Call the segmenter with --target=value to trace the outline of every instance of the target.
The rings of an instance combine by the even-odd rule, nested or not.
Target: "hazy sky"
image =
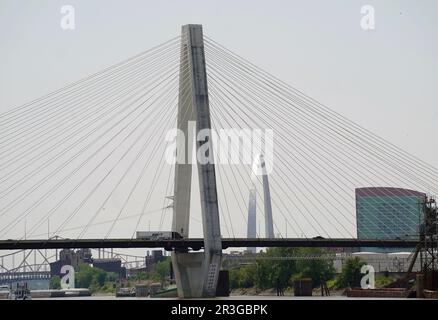
[[[433,165],[438,167],[438,157],[436,133],[438,114],[438,93],[436,89],[438,69],[438,2],[434,0],[412,1],[406,0],[366,1],[362,0],[296,1],[223,0],[219,1],[110,1],[106,0],[82,1],[30,1],[0,0],[0,112],[4,112],[143,51],[179,34],[181,25],[189,23],[203,23],[205,34],[326,105]],[[60,8],[66,4],[74,6],[76,15],[76,30],[62,30],[60,26],[61,17]],[[372,5],[375,9],[375,30],[363,31],[360,25],[362,15],[360,11],[363,5]],[[242,234],[247,226],[241,226]]]
[[[1,0],[0,5],[0,71],[0,108],[2,112],[31,100],[93,72],[131,56],[178,34],[183,23],[203,23],[206,34],[327,105],[433,164],[438,166],[434,131],[438,113],[436,105],[438,93],[435,89],[438,64],[437,22],[436,15],[438,5],[436,1],[281,1],[91,1],[27,1]],[[72,4],[76,10],[76,31],[65,31],[60,28],[61,5]],[[376,27],[374,31],[363,31],[360,26],[360,7],[368,3],[375,7]]]

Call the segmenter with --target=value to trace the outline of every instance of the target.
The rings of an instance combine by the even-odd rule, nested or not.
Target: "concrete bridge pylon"
[[[191,159],[191,152],[193,148],[194,139],[190,139],[191,135],[189,122],[196,121],[196,137],[201,130],[211,130],[211,124],[203,36],[202,25],[182,25],[179,88],[179,96],[177,126],[179,132],[184,133],[183,137],[177,137],[177,159],[181,159],[181,152],[184,152],[185,162],[178,161],[175,165],[173,214],[172,231],[178,232],[185,238],[189,238],[189,226],[192,166]],[[204,252],[193,253],[176,251],[172,253],[172,261],[179,297],[215,297],[222,256],[222,248],[214,161],[203,164],[196,161],[198,171],[204,240]],[[205,150],[205,144],[209,144],[207,150],[213,151],[212,140],[208,135],[200,141],[196,140],[196,152],[201,148]],[[209,154],[209,159],[213,159],[213,154]]]

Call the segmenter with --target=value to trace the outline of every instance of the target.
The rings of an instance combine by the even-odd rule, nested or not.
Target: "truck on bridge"
[[[136,237],[137,239],[146,240],[173,240],[182,239],[182,237],[178,232],[168,231],[137,231],[136,233]]]

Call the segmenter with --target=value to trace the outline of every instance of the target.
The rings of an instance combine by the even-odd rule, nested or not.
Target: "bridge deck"
[[[163,248],[167,250],[189,249],[200,250],[204,245],[204,238],[191,238],[189,239],[155,240],[129,239],[57,239],[43,240],[39,239],[23,240],[0,240],[0,250],[39,249],[89,248]],[[418,244],[419,240],[389,240],[367,239],[341,238],[316,239],[294,238],[271,239],[263,238],[265,239],[254,238],[250,239],[244,238],[222,238],[222,248],[243,247],[370,247],[413,248]]]

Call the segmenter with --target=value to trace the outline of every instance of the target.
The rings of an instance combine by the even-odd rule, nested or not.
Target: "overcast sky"
[[[219,0],[151,1],[110,1],[106,0],[62,1],[48,0],[30,1],[0,0],[0,112],[5,112],[145,50],[179,34],[181,25],[189,23],[203,24],[205,34],[319,101],[438,168],[437,134],[438,102],[437,78],[438,70],[438,2],[434,0],[411,1],[407,0],[366,1],[362,0],[302,1]],[[61,15],[60,10],[63,5],[74,5],[76,18],[76,30],[63,30],[60,26]],[[375,9],[375,29],[366,31],[361,28],[362,5],[372,5]],[[239,233],[243,234],[247,227],[241,224]]]

